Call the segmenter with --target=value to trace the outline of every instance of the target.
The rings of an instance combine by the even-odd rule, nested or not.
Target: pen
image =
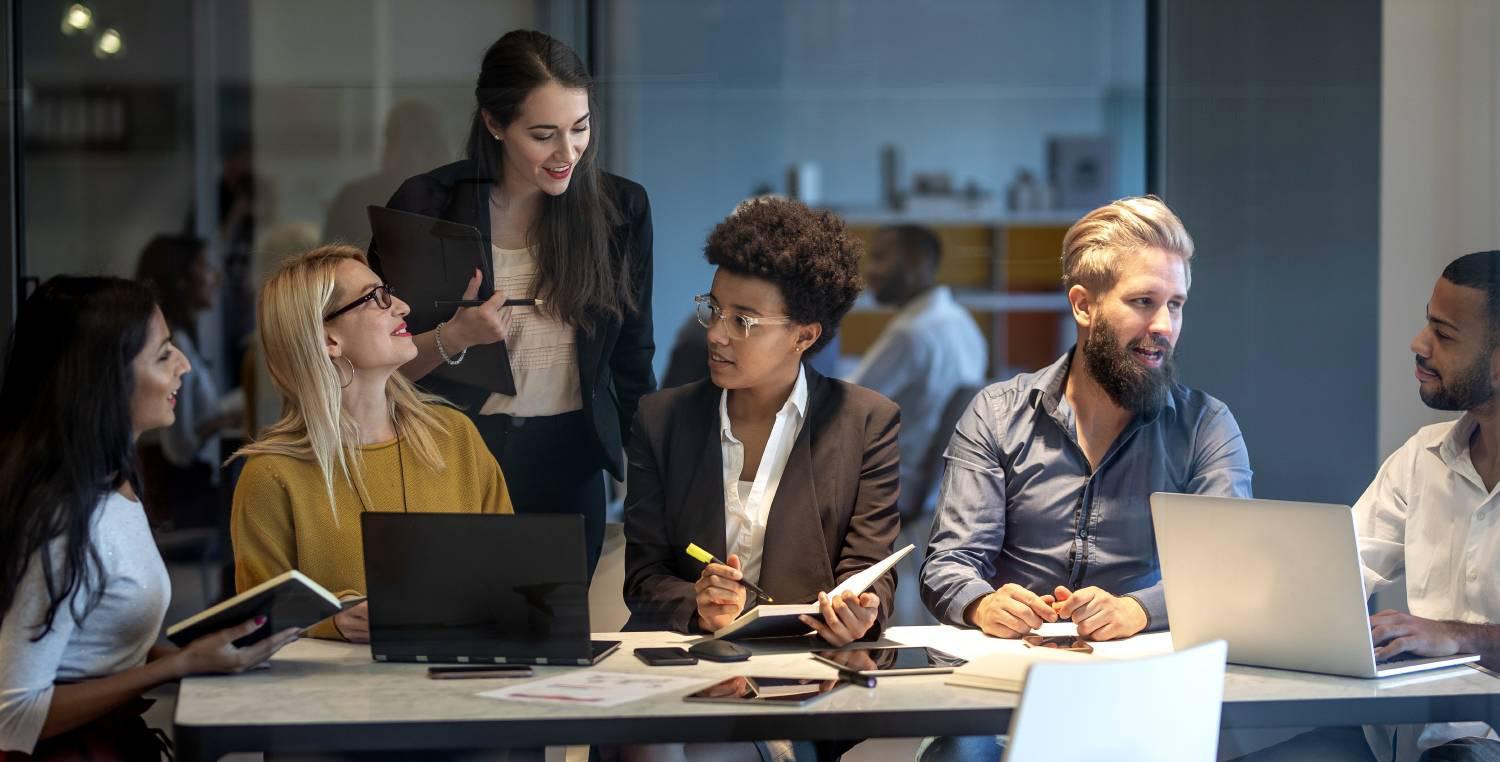
[[[728,566],[724,562],[715,557],[710,553],[695,544],[691,543],[686,547],[686,553],[691,557],[705,564],[714,563]],[[747,580],[742,579],[738,581],[749,591],[759,598],[769,603],[775,602],[773,598],[760,588]]]
[[[458,300],[434,300],[434,309],[442,309],[464,307],[476,307],[484,305],[486,300],[474,299],[462,299]],[[529,298],[525,299],[506,299],[501,306],[513,307],[518,306],[536,306],[545,304],[545,300]]]

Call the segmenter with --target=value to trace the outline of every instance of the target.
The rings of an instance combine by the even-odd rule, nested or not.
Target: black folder
[[[426,333],[454,315],[451,309],[439,310],[434,303],[439,300],[459,300],[476,268],[482,273],[478,298],[487,300],[494,292],[494,270],[486,239],[476,227],[424,215],[372,205],[368,209],[373,237],[378,250],[385,280],[411,308],[407,323],[412,333]],[[473,346],[459,365],[439,364],[433,376],[508,395],[515,395],[516,391],[505,343]]]

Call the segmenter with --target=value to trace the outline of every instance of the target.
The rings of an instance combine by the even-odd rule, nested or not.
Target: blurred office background
[[[1246,432],[1260,496],[1351,503],[1385,456],[1433,414],[1420,405],[1411,381],[1408,344],[1440,266],[1461,253],[1500,246],[1500,81],[1500,0],[1217,1],[1155,0],[841,0],[741,2],[730,0],[83,0],[6,0],[0,73],[6,80],[0,171],[0,327],[35,282],[58,273],[135,274],[142,249],[160,233],[201,238],[215,296],[197,315],[200,353],[231,424],[222,429],[224,450],[277,411],[245,362],[258,277],[279,258],[325,240],[367,241],[363,205],[383,202],[401,178],[459,157],[473,106],[472,87],[484,48],[509,28],[539,28],[573,45],[598,75],[604,167],[644,184],[654,208],[656,365],[660,376],[695,295],[706,290],[711,271],[700,256],[704,235],[742,199],[762,192],[787,193],[843,214],[862,237],[898,221],[932,226],[946,245],[941,277],[975,316],[989,344],[992,380],[1045,366],[1073,341],[1058,286],[1057,252],[1065,228],[1088,208],[1125,194],[1157,193],[1181,214],[1199,247],[1179,364],[1183,380],[1228,402]],[[890,313],[866,299],[845,323],[839,348],[845,368],[869,347]],[[214,554],[212,531],[199,531],[180,552]],[[168,510],[164,528],[190,530]],[[204,577],[201,595],[216,596],[216,580]]]

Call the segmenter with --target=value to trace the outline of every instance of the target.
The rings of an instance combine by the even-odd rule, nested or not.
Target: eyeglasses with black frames
[[[380,309],[388,309],[392,306],[395,289],[388,285],[382,284],[375,287],[368,293],[356,300],[342,307],[324,318],[325,323],[357,308],[367,302],[374,301]]]

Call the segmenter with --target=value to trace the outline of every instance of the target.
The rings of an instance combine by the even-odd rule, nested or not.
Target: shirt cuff
[[[1129,593],[1124,596],[1135,600],[1143,609],[1148,620],[1142,632],[1149,632],[1166,629],[1168,625],[1168,619],[1166,609],[1164,587],[1160,582],[1150,587]]]
[[[995,588],[982,580],[975,579],[968,582],[953,595],[945,612],[944,618],[948,624],[960,627],[973,628],[971,624],[967,622],[964,615],[969,606],[979,599],[994,592]]]

